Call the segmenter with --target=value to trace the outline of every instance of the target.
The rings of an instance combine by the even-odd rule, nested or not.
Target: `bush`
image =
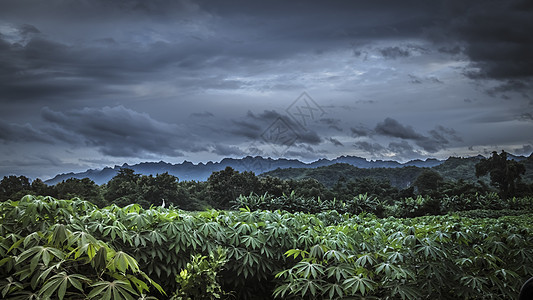
[[[397,209],[394,216],[401,217],[415,217],[427,215],[437,215],[441,214],[441,204],[439,199],[428,196],[423,197],[418,195],[416,198],[409,197],[398,203]]]
[[[227,261],[226,256],[226,251],[219,247],[216,252],[211,252],[207,257],[199,254],[193,256],[191,262],[187,264],[187,267],[181,271],[179,275],[176,276],[176,280],[178,284],[178,289],[170,300],[206,300],[219,299],[226,294],[222,290],[217,277],[220,270]]]
[[[113,205],[101,209],[83,200],[59,200],[48,197],[25,196],[21,200],[0,203],[0,297],[4,299],[38,298],[71,299],[142,299],[168,298],[164,292],[177,291],[175,297],[192,298],[202,289],[206,296],[236,299],[271,299],[273,295],[284,298],[309,299],[364,298],[391,299],[514,299],[518,294],[520,284],[533,273],[533,214],[488,218],[468,218],[446,215],[401,219],[390,217],[382,220],[368,214],[354,215],[324,210],[316,214],[280,211],[230,211],[212,210],[193,213],[159,207],[147,209],[135,204],[121,208]],[[424,206],[429,199],[415,199]],[[225,256],[218,252],[225,248]]]
[[[497,210],[477,209],[475,210],[456,212],[452,214],[462,217],[471,218],[492,218],[496,219],[501,217],[510,216],[517,216],[529,214],[531,213],[531,211],[521,210],[515,210],[509,209]]]

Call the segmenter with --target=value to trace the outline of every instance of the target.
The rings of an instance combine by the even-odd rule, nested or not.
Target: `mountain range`
[[[426,167],[433,167],[441,164],[444,161],[431,158],[424,160],[413,160],[403,163],[395,161],[372,160],[370,161],[364,158],[353,156],[343,156],[333,159],[322,159],[309,163],[302,162],[298,160],[281,158],[277,159],[247,156],[242,158],[225,158],[218,162],[211,162],[195,164],[186,160],[183,163],[173,164],[161,161],[159,162],[145,162],[129,165],[130,164],[116,165],[113,167],[106,167],[102,169],[90,169],[84,172],[76,173],[66,173],[55,175],[57,176],[44,182],[50,185],[53,185],[64,180],[71,178],[89,178],[98,184],[102,184],[106,183],[118,173],[121,168],[127,168],[132,169],[137,173],[145,175],[154,175],[166,172],[174,176],[178,177],[180,181],[205,181],[213,172],[222,170],[229,166],[238,171],[252,171],[257,175],[278,169],[297,168],[314,168],[327,166],[342,163],[348,164],[358,168],[399,168],[407,166]]]
[[[64,180],[71,178],[89,178],[99,185],[106,183],[116,175],[121,168],[126,168],[133,169],[136,173],[146,175],[154,175],[166,172],[174,176],[178,177],[180,181],[205,181],[213,172],[223,170],[228,166],[240,172],[247,171],[254,172],[257,176],[264,173],[275,174],[275,170],[290,169],[311,169],[339,164],[347,164],[360,169],[387,168],[418,167],[424,167],[431,168],[439,166],[444,163],[464,165],[466,161],[458,158],[451,157],[446,160],[441,160],[430,158],[423,160],[413,160],[403,163],[390,160],[369,160],[355,156],[341,156],[334,159],[320,159],[311,163],[307,163],[294,159],[289,159],[281,158],[277,159],[247,156],[242,158],[225,158],[218,162],[211,162],[195,164],[186,160],[183,163],[173,164],[161,161],[159,162],[144,162],[132,165],[124,164],[120,166],[108,167],[101,169],[90,169],[84,172],[76,173],[66,173],[57,175],[53,178],[44,182],[50,185],[53,185]],[[523,156],[517,156],[509,154],[507,158],[521,161],[527,158]],[[474,161],[480,160],[484,156],[478,155],[479,156],[469,158],[470,164]],[[461,166],[456,166],[460,169]]]

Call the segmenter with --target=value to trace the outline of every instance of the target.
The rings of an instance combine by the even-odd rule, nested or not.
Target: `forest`
[[[269,174],[258,176],[250,172],[238,172],[230,168],[213,173],[206,182],[182,181],[167,173],[155,175],[140,175],[129,169],[122,169],[109,183],[99,186],[89,179],[69,179],[52,186],[21,176],[6,176],[0,183],[0,291],[2,299],[371,299],[516,299],[522,284],[533,272],[533,183],[521,180],[528,170],[524,164],[507,158],[503,152],[482,160],[473,167],[473,175],[478,181],[450,179],[445,170],[409,167],[393,171],[412,178],[412,185],[400,187],[381,177],[352,177],[343,164],[309,170],[323,177],[278,178]]]

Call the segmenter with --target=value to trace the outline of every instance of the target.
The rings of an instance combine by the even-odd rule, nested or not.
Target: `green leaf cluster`
[[[533,273],[533,214],[525,212],[519,215],[496,218],[471,218],[450,215],[379,219],[372,215],[343,213],[335,210],[325,210],[312,214],[279,210],[254,210],[242,208],[238,211],[209,210],[198,212],[187,212],[171,208],[153,207],[147,210],[136,204],[120,207],[113,205],[101,208],[80,199],[60,200],[49,197],[24,196],[20,201],[7,201],[0,204],[0,299],[166,299],[170,296],[197,299],[200,290],[222,299],[270,299],[274,296],[279,298],[312,299],[370,298],[385,299],[515,299],[521,283]],[[359,205],[370,205],[374,199],[361,197]]]

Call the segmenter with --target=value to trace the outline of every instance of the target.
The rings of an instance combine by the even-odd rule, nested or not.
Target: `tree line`
[[[270,176],[257,176],[252,172],[239,172],[229,167],[220,171],[213,172],[207,181],[182,181],[167,172],[155,175],[143,175],[135,173],[133,169],[123,168],[106,184],[98,185],[89,178],[71,178],[50,186],[39,179],[31,181],[26,176],[6,176],[0,183],[0,201],[19,199],[26,194],[45,195],[63,199],[70,199],[76,197],[89,201],[101,207],[113,204],[120,206],[136,203],[145,208],[152,206],[171,205],[184,210],[202,210],[208,208],[227,209],[233,207],[240,195],[268,195],[273,198],[292,194],[305,199],[349,201],[361,194],[377,198],[382,202],[391,204],[395,201],[420,196],[428,196],[434,198],[445,197],[471,197],[497,192],[502,199],[533,195],[533,184],[522,183],[521,177],[525,172],[525,165],[509,159],[503,150],[500,154],[494,152],[491,157],[480,161],[475,168],[476,177],[490,176],[490,186],[479,180],[475,182],[460,180],[456,181],[446,180],[435,169],[423,168],[410,186],[403,188],[394,187],[387,179],[373,177],[351,178],[340,177],[332,187],[314,178],[292,179],[282,179]]]

